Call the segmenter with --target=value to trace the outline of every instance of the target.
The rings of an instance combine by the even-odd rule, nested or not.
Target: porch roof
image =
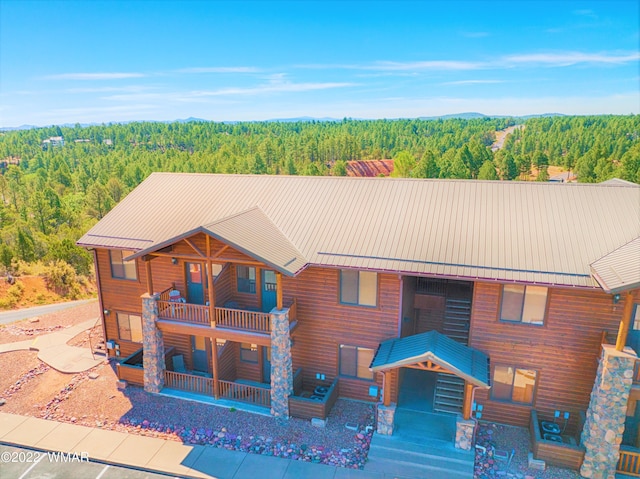
[[[610,253],[602,257],[591,264],[591,273],[601,286],[605,292],[613,294],[633,289],[640,287],[640,236]]]
[[[430,362],[456,375],[477,386],[486,388],[490,388],[489,363],[489,357],[481,351],[463,345],[436,331],[427,332],[401,338],[390,339],[380,344],[370,366],[371,371],[380,371],[415,365],[426,362]]]

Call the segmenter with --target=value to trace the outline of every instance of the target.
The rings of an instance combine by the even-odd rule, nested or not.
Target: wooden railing
[[[619,454],[619,460],[617,466],[617,472],[624,474],[633,476],[640,477],[640,451],[633,451],[626,449],[621,448]]]
[[[165,319],[205,325],[210,326],[210,321],[208,311],[208,306],[196,304],[166,301],[162,301],[158,300],[158,312],[160,318]]]
[[[217,327],[263,332],[270,333],[270,314],[268,313],[250,311],[238,309],[226,308],[219,308],[215,307],[215,318]]]
[[[164,290],[159,293],[159,300],[164,301],[169,301],[170,297],[169,294],[174,288],[175,290],[175,285],[172,285],[172,286]]]
[[[205,395],[213,396],[213,379],[211,378],[199,376],[171,371],[165,371],[165,387],[175,389],[197,393]]]
[[[228,381],[220,380],[219,383],[219,387],[220,397],[259,405],[261,406],[270,407],[271,403],[270,398],[270,389],[266,387],[260,387]]]

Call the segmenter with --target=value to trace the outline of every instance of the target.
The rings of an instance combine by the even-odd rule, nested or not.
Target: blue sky
[[[154,1],[50,1],[0,0],[0,126],[145,120],[169,120],[191,117],[220,121],[301,117],[406,118],[475,111],[490,115],[640,113],[640,15],[637,1],[444,2],[296,1],[292,2]]]

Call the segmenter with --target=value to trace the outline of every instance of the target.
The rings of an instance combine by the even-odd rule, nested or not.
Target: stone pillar
[[[604,344],[596,377],[592,391],[589,407],[586,414],[586,419],[580,442],[585,447],[585,456],[580,471],[582,477],[593,479],[614,479],[619,455],[619,450],[623,434],[628,399],[633,379],[633,373],[636,355],[629,347],[621,352],[616,350],[614,346]]]
[[[289,419],[289,409],[288,398],[293,392],[293,379],[291,349],[291,343],[289,331],[289,309],[279,310],[275,308],[270,312],[271,332],[271,413],[275,418]]]
[[[377,408],[377,433],[383,435],[392,435],[394,428],[394,420],[396,409],[396,403],[392,403],[388,406],[386,406],[382,403],[378,403]]]
[[[456,427],[455,446],[456,448],[468,451],[472,449],[473,445],[473,438],[475,426],[476,425],[475,420],[471,419],[464,419],[462,415],[458,415],[456,419]]]
[[[157,303],[159,296],[158,294],[151,295],[147,293],[142,295],[142,322],[143,344],[144,387],[145,391],[153,393],[159,393],[164,386],[165,358],[164,349],[164,345],[161,331],[157,327],[156,322],[158,315],[158,307]]]

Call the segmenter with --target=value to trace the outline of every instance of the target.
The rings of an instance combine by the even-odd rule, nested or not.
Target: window
[[[257,344],[241,343],[240,346],[240,360],[244,362],[254,363],[258,363],[258,348]]]
[[[513,368],[512,366],[495,366],[493,373],[493,382],[491,390],[491,395],[492,399],[506,401],[521,404],[529,405],[533,404],[533,400],[537,377],[537,372],[534,370]]]
[[[503,321],[509,321],[540,325],[544,324],[544,320],[546,308],[548,288],[539,286],[507,285],[503,285],[502,301],[500,319]]]
[[[136,266],[136,260],[126,261],[122,259],[135,253],[133,251],[121,250],[110,250],[110,258],[112,278],[135,280],[137,279]]]
[[[143,342],[142,327],[142,316],[125,313],[117,313],[117,320],[119,337],[120,339],[139,343]]]
[[[238,292],[247,293],[256,293],[256,267],[240,266],[236,266],[237,278],[237,288]]]
[[[368,370],[374,355],[374,350],[366,348],[344,345],[340,345],[339,350],[339,373],[343,376],[348,376],[371,380],[373,379],[373,372]]]
[[[377,273],[363,271],[345,270],[341,270],[340,275],[340,302],[346,304],[369,306],[377,306]]]
[[[635,303],[633,306],[632,314],[631,318],[631,322],[633,326],[633,330],[640,330],[640,303]]]

